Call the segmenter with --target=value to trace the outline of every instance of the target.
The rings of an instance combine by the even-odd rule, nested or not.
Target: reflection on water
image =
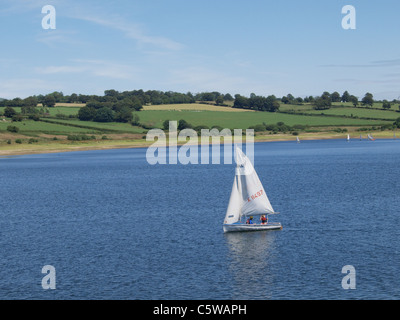
[[[272,295],[271,290],[271,285],[274,279],[274,275],[270,271],[270,266],[276,258],[275,245],[275,239],[279,231],[262,231],[258,232],[248,232],[226,233],[225,238],[229,251],[228,259],[230,263],[229,266],[229,271],[232,275],[233,299],[265,299],[271,299]],[[258,293],[259,297],[254,297],[254,292]]]

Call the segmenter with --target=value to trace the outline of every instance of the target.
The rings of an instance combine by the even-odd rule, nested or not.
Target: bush
[[[80,141],[93,140],[97,138],[94,136],[88,136],[84,134],[80,134],[82,135],[69,135],[67,136],[67,140],[74,141]]]
[[[70,116],[61,113],[57,113],[56,116],[56,118],[61,119],[68,119],[69,117]]]
[[[35,121],[39,121],[40,119],[40,117],[38,115],[34,114],[33,115],[29,115],[28,118]]]
[[[266,131],[266,126],[262,124],[260,124],[253,126],[249,127],[249,129],[253,129],[256,132],[261,132]]]
[[[134,114],[131,121],[131,125],[134,126],[140,126],[140,119],[138,115],[136,114]]]
[[[19,129],[17,126],[8,126],[7,129],[7,131],[11,132],[16,133],[20,130]]]
[[[12,116],[12,121],[15,122],[21,122],[23,120],[23,116],[19,114],[15,114],[17,115]]]
[[[22,140],[21,139],[17,139],[16,138],[15,143],[20,144],[22,143]]]
[[[194,130],[198,132],[198,133],[202,133],[201,132],[202,129],[206,129],[209,130],[209,127],[205,125],[201,125],[194,127]]]
[[[38,139],[30,138],[28,142],[30,144],[39,142],[38,141]]]

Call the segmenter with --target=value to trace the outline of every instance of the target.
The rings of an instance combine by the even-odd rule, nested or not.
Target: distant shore
[[[15,144],[4,146],[0,146],[0,157],[37,154],[59,153],[68,152],[117,149],[140,148],[146,148],[152,145],[155,142],[148,142],[144,139],[125,139],[121,140],[105,140],[70,142],[68,141],[57,142],[30,144]],[[298,136],[302,140],[316,140],[339,139],[347,139],[347,133],[330,133],[324,132],[322,133],[305,133]],[[256,135],[254,142],[260,142],[296,141],[296,136],[285,134],[277,134],[275,135]],[[394,134],[389,132],[378,132],[372,133],[375,139],[392,139]],[[355,133],[351,134],[350,133],[351,139],[359,140],[360,135],[356,136]],[[366,134],[362,133],[363,139],[366,139]],[[178,145],[185,145],[184,141]],[[242,142],[245,143],[245,137]]]

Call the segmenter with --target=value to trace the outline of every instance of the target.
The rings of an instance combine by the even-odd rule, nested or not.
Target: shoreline
[[[0,148],[0,158],[12,156],[16,156],[40,154],[45,154],[71,152],[91,151],[116,149],[147,148],[154,144],[154,141],[148,142],[145,140],[123,139],[121,140],[111,140],[91,142],[83,142],[61,143],[63,142],[40,144],[29,144],[13,145],[4,149]],[[300,139],[304,141],[313,140],[325,140],[346,139],[347,134],[339,133],[328,133],[314,133],[299,135]],[[276,142],[289,141],[296,142],[296,136],[284,134],[280,135],[256,135],[254,141],[255,143],[264,142]],[[388,135],[391,132],[376,132],[372,134],[377,139],[393,139],[393,136]],[[188,142],[183,142],[176,144],[180,147]],[[358,140],[360,139],[353,136],[352,140]],[[211,145],[212,141],[208,143]]]

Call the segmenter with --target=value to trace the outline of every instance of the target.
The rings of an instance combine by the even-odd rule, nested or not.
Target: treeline
[[[178,104],[194,103],[197,101],[232,101],[235,99],[229,94],[223,94],[217,91],[211,92],[204,92],[193,94],[190,92],[186,93],[182,93],[170,91],[165,92],[156,90],[151,90],[145,91],[141,90],[124,91],[122,92],[112,89],[104,91],[104,95],[87,95],[74,93],[70,95],[65,95],[61,92],[55,92],[45,95],[37,95],[28,97],[24,99],[19,98],[9,99],[0,99],[0,107],[13,107],[36,106],[40,104],[47,107],[54,107],[56,103],[80,103],[85,104],[89,102],[110,103],[116,103],[123,100],[129,99],[135,104],[147,105]]]
[[[315,110],[324,110],[332,108],[332,103],[338,103],[342,102],[345,103],[350,102],[354,107],[358,107],[360,105],[363,107],[371,107],[377,102],[382,102],[382,109],[390,109],[393,104],[400,102],[395,99],[390,102],[387,100],[379,101],[374,99],[373,94],[367,92],[361,100],[357,96],[353,95],[346,91],[341,95],[337,92],[330,93],[326,91],[319,96],[315,97],[311,96],[303,98],[299,97],[295,98],[293,95],[289,94],[281,98],[281,102],[285,104],[296,105],[301,105],[305,103],[313,104]]]
[[[275,112],[279,110],[280,105],[277,98],[273,95],[267,96],[269,97],[258,96],[252,93],[249,98],[238,94],[236,93],[233,107],[235,108],[252,109],[250,110],[262,111]]]
[[[325,110],[331,108],[333,103],[342,102],[344,103],[351,102],[355,108],[360,105],[364,107],[372,107],[376,101],[371,93],[366,93],[362,100],[346,91],[342,95],[337,92],[330,93],[326,91],[319,96],[298,97],[296,98],[291,94],[286,95],[281,98],[271,95],[265,97],[251,93],[249,97],[237,94],[233,97],[228,93],[224,94],[217,91],[205,92],[194,94],[190,92],[186,93],[182,93],[170,91],[165,92],[156,90],[136,90],[119,92],[119,91],[112,89],[104,91],[104,95],[86,95],[74,93],[70,95],[65,95],[61,92],[55,92],[45,95],[30,96],[24,99],[19,98],[9,99],[0,99],[0,107],[12,108],[17,107],[21,107],[21,114],[25,115],[38,114],[37,106],[42,105],[44,109],[55,107],[56,103],[78,103],[87,105],[80,110],[79,119],[86,121],[110,122],[111,121],[128,122],[132,121],[132,112],[141,110],[144,105],[183,104],[189,104],[197,102],[201,102],[224,106],[231,105],[224,102],[233,102],[233,107],[258,111],[271,112],[278,112],[281,104],[299,105],[306,104],[311,104],[315,110]],[[382,104],[383,109],[390,109],[393,103],[399,103],[395,99],[391,102],[383,99]]]

